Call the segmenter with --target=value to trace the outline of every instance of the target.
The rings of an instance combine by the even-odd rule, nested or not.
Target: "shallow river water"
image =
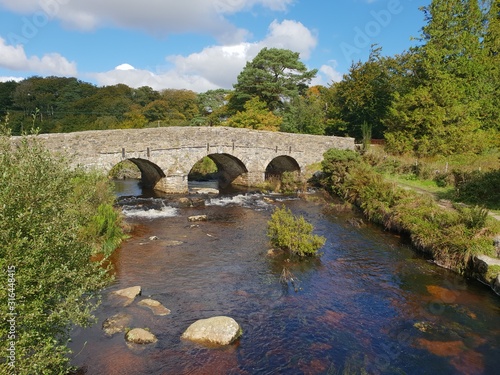
[[[85,374],[337,374],[497,374],[500,368],[500,297],[484,286],[433,265],[410,249],[401,238],[370,225],[354,226],[348,223],[353,214],[325,210],[325,203],[312,194],[308,199],[296,199],[252,193],[235,193],[206,200],[203,208],[175,208],[170,198],[143,194],[133,181],[125,181],[116,186],[120,204],[134,229],[131,236],[113,256],[116,280],[104,293],[103,303],[96,312],[98,323],[90,329],[76,329],[72,336],[73,362]],[[269,257],[265,226],[274,208],[283,204],[312,223],[316,233],[327,238],[321,258],[289,263],[281,257]],[[181,340],[182,332],[196,320],[218,315],[231,316],[242,326],[243,336],[230,346],[219,349],[208,348]],[[128,347],[122,333],[106,338],[101,328],[103,320],[119,312],[125,312],[133,316],[131,327],[149,328],[159,340],[156,344],[139,349]],[[135,301],[151,296],[172,311],[169,316],[157,316],[134,303],[126,307],[117,307],[108,296],[112,291],[136,285],[142,286],[142,294]],[[299,280],[296,289],[279,281],[284,266]],[[206,214],[208,222],[188,223],[188,216]],[[172,240],[183,242],[177,246],[168,246]]]

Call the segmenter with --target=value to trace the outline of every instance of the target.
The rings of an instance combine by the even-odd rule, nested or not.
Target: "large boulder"
[[[211,346],[224,346],[230,344],[242,335],[242,330],[239,324],[233,318],[222,316],[217,316],[211,318],[198,320],[189,326],[186,331],[182,334],[181,338],[198,343]]]
[[[149,344],[154,343],[158,341],[155,335],[148,331],[144,329],[140,328],[134,328],[127,332],[125,336],[125,340],[129,343],[138,344]]]

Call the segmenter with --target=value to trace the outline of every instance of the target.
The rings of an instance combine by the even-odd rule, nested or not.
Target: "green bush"
[[[494,209],[500,209],[500,170],[494,170],[486,172],[477,171],[469,172],[455,170],[453,172],[455,179],[455,191],[458,199],[466,203],[479,205]]]
[[[318,251],[325,243],[325,238],[317,235],[313,235],[313,225],[309,223],[301,216],[298,217],[293,215],[290,210],[283,206],[282,208],[277,208],[272,215],[268,225],[267,234],[270,239],[272,245],[276,248],[282,249],[300,257],[317,255]]]
[[[280,192],[284,194],[290,194],[295,193],[300,190],[306,190],[306,182],[302,180],[299,173],[297,172],[286,171],[281,174]]]
[[[0,268],[5,276],[8,269],[13,269],[15,282],[11,291],[4,287],[0,288],[0,345],[3,358],[0,362],[0,373],[35,374],[67,374],[69,367],[69,351],[67,344],[72,325],[87,326],[94,320],[91,311],[99,304],[99,292],[111,279],[106,264],[112,245],[116,245],[121,237],[121,231],[118,227],[119,216],[112,208],[114,198],[105,176],[72,171],[65,159],[51,155],[35,137],[22,137],[13,148],[8,133],[0,131],[0,244]],[[15,346],[15,368],[5,361],[7,348],[12,342]],[[5,317],[13,311],[15,312],[15,332]],[[99,257],[94,256],[104,250],[105,254]]]

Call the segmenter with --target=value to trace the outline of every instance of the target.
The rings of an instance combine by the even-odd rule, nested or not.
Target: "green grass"
[[[407,175],[401,175],[383,174],[384,178],[388,181],[393,182],[403,187],[406,186],[420,190],[433,194],[441,196],[447,196],[452,197],[454,189],[450,186],[442,187],[438,186],[434,180],[423,180],[411,178]]]

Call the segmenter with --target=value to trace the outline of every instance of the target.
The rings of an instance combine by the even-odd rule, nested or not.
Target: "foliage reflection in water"
[[[103,304],[97,312],[98,324],[89,330],[77,330],[73,336],[74,364],[85,369],[87,374],[351,374],[359,373],[407,374],[491,374],[499,367],[500,331],[498,327],[499,298],[483,286],[435,266],[418,256],[395,236],[369,225],[358,228],[348,223],[353,213],[326,213],[323,204],[302,200],[267,198],[255,194],[211,199],[203,208],[175,208],[175,216],[153,215],[159,202],[166,207],[173,207],[172,197],[155,197],[147,196],[125,199],[126,210],[153,210],[151,217],[130,216],[129,220],[136,226],[133,235],[114,255],[116,282],[104,293]],[[280,282],[285,257],[269,257],[265,226],[274,208],[284,203],[296,214],[302,215],[315,226],[316,233],[327,238],[321,258],[298,262],[286,262],[287,269],[301,282],[296,292],[289,284]],[[220,349],[210,349],[180,340],[181,333],[195,320],[217,315],[231,316],[243,326],[244,336],[231,346]],[[121,333],[107,339],[100,328],[103,320],[121,310],[134,317],[130,327],[147,327],[158,336],[158,343],[140,350],[128,348]],[[135,303],[125,308],[114,306],[108,296],[113,290],[141,284],[144,294],[135,301],[151,296],[173,311],[169,316],[155,316]],[[205,214],[210,221],[193,224],[187,221],[187,216]],[[172,240],[182,242],[177,246],[169,246]]]

